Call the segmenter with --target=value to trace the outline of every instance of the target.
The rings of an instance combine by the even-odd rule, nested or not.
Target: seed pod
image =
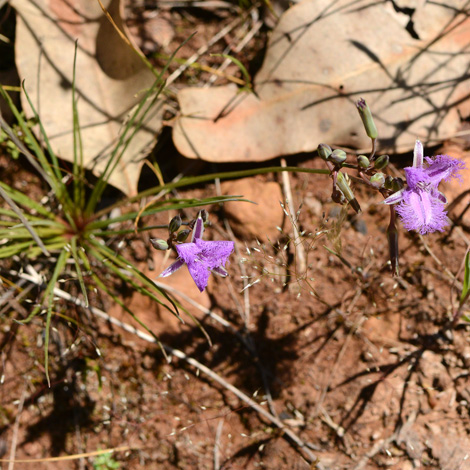
[[[174,217],[173,217],[169,224],[169,230],[170,234],[176,232],[180,227],[182,223],[182,220],[180,216],[178,215]]]
[[[323,160],[327,161],[332,153],[332,148],[325,144],[319,144],[317,148],[317,152],[318,154]]]
[[[361,212],[360,206],[352,190],[349,185],[349,179],[347,175],[341,172],[337,172],[337,186],[351,206],[357,213]]]
[[[379,189],[380,189],[384,186],[385,180],[385,176],[384,174],[379,172],[379,173],[374,174],[370,179],[370,183],[375,187]]]
[[[158,250],[161,251],[163,251],[168,250],[169,246],[167,242],[165,240],[159,239],[153,238],[155,239],[150,239],[150,241],[153,247]]]
[[[365,169],[369,168],[370,164],[370,162],[368,158],[364,155],[359,155],[357,158],[358,166],[361,168]]]
[[[347,158],[346,152],[340,149],[335,149],[331,154],[329,157],[329,160],[337,164],[342,164]]]
[[[402,179],[398,177],[393,179],[392,185],[391,189],[395,192],[399,191],[404,188],[404,183]]]
[[[392,176],[388,175],[387,175],[385,179],[384,186],[385,189],[392,190],[394,179]]]
[[[375,169],[384,169],[389,163],[389,155],[384,155],[380,156],[375,160],[374,165]]]
[[[187,229],[183,229],[185,230],[182,230],[177,234],[176,239],[179,242],[184,242],[188,237],[191,232],[191,230]]]
[[[373,119],[372,114],[365,100],[362,97],[356,104],[358,110],[368,137],[375,140],[378,136],[378,132]]]

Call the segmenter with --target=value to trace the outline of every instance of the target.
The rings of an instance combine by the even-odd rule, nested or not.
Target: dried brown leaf
[[[84,165],[98,174],[102,171],[122,129],[122,125],[129,113],[143,96],[143,92],[151,86],[155,79],[154,74],[146,67],[133,49],[121,39],[95,0],[12,0],[11,4],[19,12],[16,34],[16,59],[20,77],[25,80],[25,86],[37,109],[54,150],[63,159],[73,162],[72,78],[75,41],[78,40],[76,79],[79,118],[82,132]],[[161,110],[156,109],[145,125],[135,136],[110,179],[110,183],[128,194],[135,194],[143,158],[154,141],[155,134],[161,127]],[[121,17],[119,0],[105,0],[104,4],[113,17],[118,27],[125,32]],[[31,115],[29,106],[24,98],[23,106],[27,114]]]

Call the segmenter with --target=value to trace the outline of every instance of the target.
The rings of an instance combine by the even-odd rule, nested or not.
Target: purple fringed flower
[[[407,230],[416,230],[423,234],[439,231],[443,231],[448,224],[447,213],[444,209],[447,199],[437,188],[441,181],[447,181],[453,178],[461,179],[459,172],[465,168],[465,162],[446,155],[441,155],[423,158],[423,146],[418,139],[415,144],[413,166],[405,168],[407,187],[393,194],[384,200],[384,204],[398,204],[396,210]],[[427,166],[423,167],[425,159]]]
[[[204,229],[204,223],[200,214],[196,221],[192,234],[191,242],[176,245],[176,249],[179,256],[176,261],[161,273],[159,277],[165,277],[169,276],[186,264],[190,274],[201,293],[207,287],[210,272],[226,277],[228,274],[224,267],[227,260],[234,249],[234,242],[230,241],[206,241],[202,240],[202,236]]]

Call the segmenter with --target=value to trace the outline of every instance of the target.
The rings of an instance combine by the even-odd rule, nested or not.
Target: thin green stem
[[[116,208],[134,202],[141,200],[142,198],[151,196],[163,191],[170,191],[173,189],[194,185],[217,179],[223,180],[239,178],[261,174],[272,173],[278,173],[283,171],[304,173],[317,174],[330,174],[329,170],[325,169],[313,169],[294,167],[268,167],[264,168],[259,168],[255,169],[216,173],[212,174],[193,177],[189,177],[183,178],[177,182],[167,183],[141,192],[135,196],[128,198],[99,211],[94,214],[95,219],[99,218]]]

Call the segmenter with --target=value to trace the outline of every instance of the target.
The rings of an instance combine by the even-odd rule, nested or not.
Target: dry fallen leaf
[[[17,10],[18,16],[16,35],[16,60],[20,76],[40,116],[53,148],[60,157],[73,162],[72,82],[75,41],[78,40],[76,79],[79,118],[82,131],[84,165],[98,174],[104,167],[122,128],[122,124],[128,114],[155,80],[153,73],[145,66],[132,48],[123,41],[105,16],[96,0],[76,0],[72,2],[65,0],[11,0],[11,4]],[[161,126],[161,110],[156,108],[152,116],[135,136],[109,182],[127,194],[135,194],[143,158],[154,141],[155,135]],[[121,30],[125,30],[121,19],[119,0],[108,0],[103,2]],[[23,106],[29,118],[31,114],[29,106],[24,98]]]
[[[183,89],[178,95],[182,115],[175,121],[173,137],[178,150],[188,157],[216,161],[263,161],[282,155],[313,151],[320,142],[362,149],[371,147],[353,103],[360,97],[364,97],[373,111],[378,129],[382,151],[404,151],[412,148],[417,137],[425,142],[442,140],[454,134],[460,126],[460,115],[467,116],[470,112],[470,89],[468,53],[470,45],[470,24],[468,1],[454,0],[443,2],[417,2],[412,17],[394,10],[390,2],[310,0],[304,0],[289,9],[281,18],[270,39],[264,63],[255,80],[256,95],[238,91],[233,85],[210,89],[194,88]]]

